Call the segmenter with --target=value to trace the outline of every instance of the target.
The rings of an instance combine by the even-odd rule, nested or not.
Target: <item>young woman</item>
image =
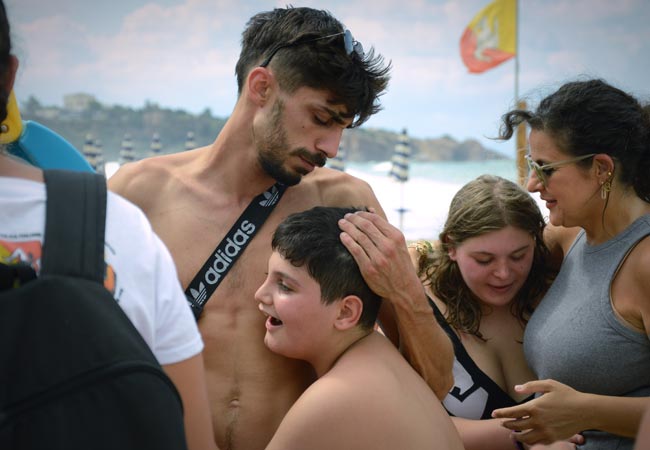
[[[535,379],[524,358],[523,345],[524,328],[535,306],[547,288],[552,278],[547,268],[548,251],[543,241],[544,220],[534,199],[515,183],[497,176],[483,175],[463,186],[452,200],[444,227],[435,245],[422,240],[408,248],[424,285],[439,323],[444,327],[451,338],[455,348],[454,386],[443,401],[445,407],[452,416],[467,449],[515,449],[515,443],[508,432],[500,426],[500,421],[490,420],[493,409],[516,405],[530,397],[514,390],[514,386]]]

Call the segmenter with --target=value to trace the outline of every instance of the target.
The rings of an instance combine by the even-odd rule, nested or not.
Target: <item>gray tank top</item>
[[[527,325],[524,338],[524,351],[529,365],[539,379],[554,379],[582,392],[613,396],[650,396],[650,341],[647,335],[633,330],[618,319],[610,302],[610,288],[614,275],[628,252],[644,237],[650,234],[650,214],[638,219],[623,232],[605,243],[595,246],[587,244],[584,231],[581,231],[565,257],[559,274]],[[578,448],[593,450],[633,449],[633,440],[595,431],[585,431],[586,444]]]

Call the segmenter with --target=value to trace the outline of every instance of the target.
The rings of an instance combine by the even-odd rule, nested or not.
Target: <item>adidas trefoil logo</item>
[[[199,304],[203,304],[205,301],[207,296],[207,292],[205,288],[205,286],[203,282],[199,282],[199,289],[198,291],[192,288],[190,288],[190,292],[195,301]]]
[[[259,202],[260,206],[265,207],[270,207],[274,205],[278,202],[279,196],[277,187],[274,185],[268,190],[263,193],[265,199]]]

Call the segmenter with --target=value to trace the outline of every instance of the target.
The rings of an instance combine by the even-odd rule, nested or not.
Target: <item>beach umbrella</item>
[[[97,153],[92,134],[88,133],[85,138],[85,140],[82,148],[82,152],[86,160],[95,171],[97,170]]]
[[[327,164],[330,168],[341,171],[345,171],[345,165],[346,153],[343,145],[340,145],[337,154],[334,158],[329,159]]]
[[[392,164],[389,176],[395,180],[402,183],[408,181],[409,173],[409,161],[411,153],[409,142],[409,140],[406,129],[404,129],[398,138],[398,139],[392,159]]]
[[[388,176],[400,184],[400,206],[397,210],[399,214],[399,226],[400,230],[403,230],[403,219],[404,213],[408,211],[404,206],[404,184],[408,181],[409,175],[409,161],[411,152],[407,130],[403,129],[402,133],[399,136],[392,159],[392,165]]]
[[[190,150],[195,148],[194,134],[192,131],[188,131],[186,136],[185,147],[185,151]]]
[[[103,153],[103,147],[100,139],[95,139],[94,144],[95,149],[96,153],[96,165],[95,170],[99,173],[105,176],[105,163]]]
[[[120,164],[123,164],[135,161],[136,159],[130,134],[126,133],[121,143],[120,156]]]
[[[153,135],[152,140],[150,147],[150,156],[159,156],[161,153],[162,147],[159,135],[156,131]]]

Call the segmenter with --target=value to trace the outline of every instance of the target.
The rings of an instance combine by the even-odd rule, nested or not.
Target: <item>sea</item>
[[[409,167],[409,179],[405,182],[397,182],[388,176],[391,166],[391,161],[357,163],[348,161],[345,166],[345,171],[369,183],[380,203],[390,223],[401,230],[408,241],[420,239],[436,240],[443,227],[451,200],[457,191],[466,183],[483,174],[492,174],[517,182],[518,174],[516,161],[512,159],[453,162],[451,161],[425,162],[410,162]],[[543,215],[547,218],[548,212],[544,202],[540,200],[537,194],[531,194],[540,207]]]
[[[366,181],[372,188],[390,223],[401,230],[407,240],[412,241],[420,239],[436,240],[445,222],[450,202],[457,191],[466,183],[483,174],[492,174],[517,182],[518,175],[516,161],[512,159],[498,159],[500,160],[466,161],[409,162],[409,177],[407,182],[398,182],[388,176],[391,166],[391,161],[360,162],[345,162],[344,171]],[[548,210],[537,194],[531,194],[537,202],[544,216],[548,217]],[[119,165],[114,162],[106,165],[107,178],[111,176]]]

